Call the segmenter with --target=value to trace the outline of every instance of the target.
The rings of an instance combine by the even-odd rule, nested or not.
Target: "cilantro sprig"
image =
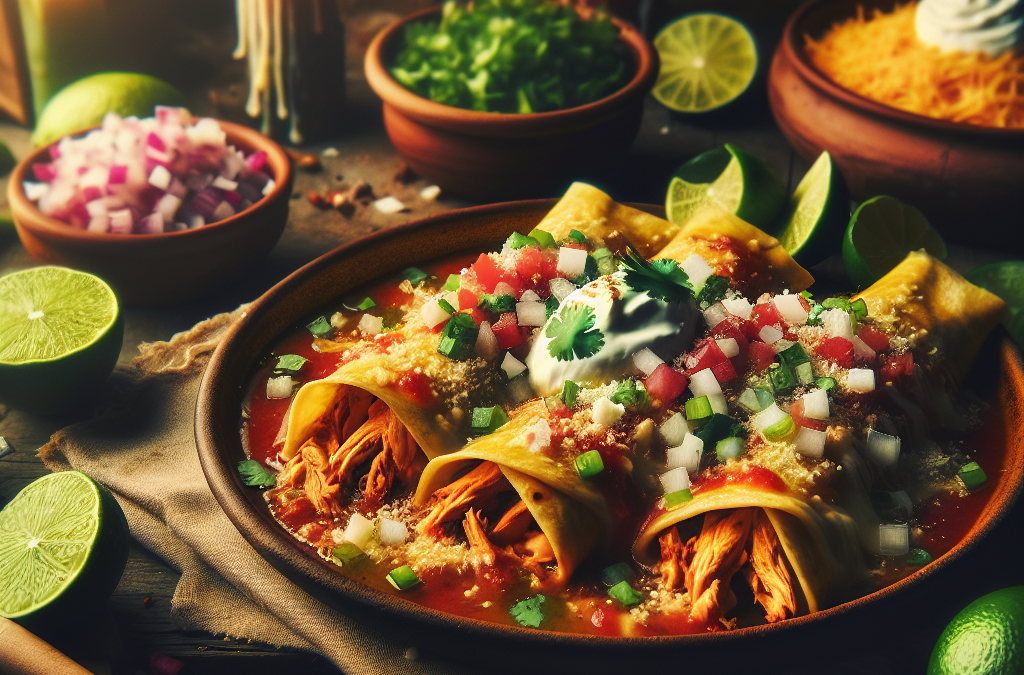
[[[564,307],[558,315],[551,318],[545,330],[545,335],[553,340],[547,345],[551,356],[560,361],[568,361],[574,358],[582,359],[596,354],[604,345],[604,335],[594,327],[596,319],[594,307],[580,303],[574,303]]]
[[[671,259],[648,261],[631,246],[621,261],[626,273],[625,282],[636,292],[647,292],[649,296],[669,302],[674,301],[685,302],[694,296],[688,281],[688,275]]]
[[[245,460],[238,463],[238,470],[244,484],[248,486],[266,487],[270,487],[276,484],[276,479],[275,475],[269,472],[257,460]]]

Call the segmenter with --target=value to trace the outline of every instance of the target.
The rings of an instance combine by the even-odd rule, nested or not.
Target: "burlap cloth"
[[[406,652],[409,645],[397,644],[337,613],[299,589],[260,557],[231,524],[211,492],[201,468],[193,435],[194,409],[202,373],[215,347],[245,308],[203,322],[166,342],[140,344],[140,355],[127,366],[119,366],[109,380],[98,416],[57,432],[39,453],[51,471],[78,469],[110,488],[125,512],[133,538],[182,574],[172,598],[172,616],[183,628],[316,652],[331,660],[345,675],[400,674],[469,675],[473,670]]]

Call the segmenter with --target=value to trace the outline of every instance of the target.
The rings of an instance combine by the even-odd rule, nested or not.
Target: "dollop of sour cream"
[[[957,50],[969,53],[982,52],[994,57],[1009,49],[1024,45],[1024,0],[921,0],[917,7],[915,23],[918,38],[928,44],[935,45],[946,51]]]
[[[559,393],[566,379],[582,385],[596,386],[621,378],[634,369],[632,355],[646,347],[665,360],[671,360],[675,355],[691,349],[701,315],[692,299],[686,302],[666,302],[651,297],[645,292],[636,292],[625,283],[623,272],[599,278],[570,293],[548,320],[535,341],[526,359],[530,383],[536,395],[547,396]],[[553,339],[545,334],[548,326],[567,307],[574,304],[583,304],[594,308],[595,320],[594,328],[602,333],[605,342],[599,351],[589,357],[560,361],[551,356],[549,345]]]

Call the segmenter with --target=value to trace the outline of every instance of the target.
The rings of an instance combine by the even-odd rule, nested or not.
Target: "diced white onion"
[[[212,187],[227,191],[232,191],[237,190],[239,184],[235,181],[219,175],[211,183]]]
[[[366,518],[356,511],[351,517],[343,535],[345,541],[352,543],[360,549],[364,551],[373,537],[375,526],[374,521]]]
[[[660,475],[660,479],[666,495],[668,494],[690,488],[689,476],[685,467],[676,467]]]
[[[181,198],[168,192],[161,197],[156,206],[156,210],[160,213],[165,223],[174,223],[175,215],[182,202]]]
[[[292,379],[290,375],[285,375],[267,379],[266,395],[268,399],[283,399],[291,396],[293,385]]]
[[[751,417],[750,422],[754,430],[759,433],[790,415],[779,408],[777,404],[773,403],[759,413]]]
[[[707,394],[710,406],[713,413],[717,413],[725,415],[728,415],[728,405],[724,393],[716,394],[712,393]]]
[[[694,397],[698,397],[713,394],[722,394],[721,386],[710,367],[692,374],[688,385]]]
[[[647,376],[651,375],[658,366],[664,364],[663,360],[655,354],[648,348],[644,348],[633,355],[632,359],[635,366]]]
[[[501,365],[509,380],[514,378],[525,371],[527,369],[526,365],[515,357],[510,352],[506,352],[505,356]]]
[[[445,301],[449,303],[456,312],[463,309],[460,305],[459,299],[459,295],[457,291],[444,291],[441,295]]]
[[[276,184],[274,180],[270,179],[263,188],[262,193],[264,196],[268,195],[276,188]]]
[[[567,247],[560,247],[558,255],[557,271],[563,273],[568,277],[573,278],[580,276],[585,270],[588,254],[586,250]]]
[[[774,303],[777,309],[787,323],[792,326],[804,325],[807,321],[808,313],[804,308],[800,300],[800,296],[792,294],[778,295],[774,297]]]
[[[881,555],[888,556],[900,556],[909,554],[909,528],[907,524],[879,524],[879,551]]]
[[[808,418],[812,419],[821,420],[828,419],[830,415],[830,411],[828,397],[826,391],[822,389],[815,389],[804,394],[802,398],[804,405],[803,415]]]
[[[527,442],[527,448],[529,452],[536,453],[550,446],[551,436],[551,431],[549,423],[545,419],[537,418],[523,431]]]
[[[776,354],[783,352],[795,343],[788,340],[783,339],[780,339],[770,345],[774,348]]]
[[[685,416],[680,412],[676,412],[663,423],[659,428],[660,435],[669,446],[676,446],[682,444],[689,431]]]
[[[716,339],[716,342],[719,348],[728,359],[739,355],[739,351],[738,343],[735,338],[725,338],[723,339]]]
[[[521,375],[509,381],[507,390],[508,394],[509,402],[513,407],[531,399],[534,397],[534,392],[531,386],[527,375],[521,373]]]
[[[517,323],[521,326],[543,326],[547,319],[545,303],[540,302],[528,301],[526,302],[518,302],[516,305]]]
[[[167,168],[161,165],[156,165],[151,172],[148,179],[149,184],[162,190],[167,190],[172,180],[172,175]]]
[[[714,271],[704,258],[696,254],[692,254],[679,265],[687,275],[689,283],[693,289],[698,290],[703,286],[708,277],[712,275]]]
[[[819,458],[823,456],[827,434],[827,431],[819,431],[805,427],[798,427],[797,432],[793,440],[796,446],[797,451],[805,456],[813,458]]]
[[[515,289],[511,285],[506,282],[500,282],[495,285],[493,295],[498,296],[507,295],[511,295],[515,296]]]
[[[392,546],[404,543],[408,537],[408,529],[405,523],[398,521],[382,518],[379,525],[379,533],[380,543],[385,546]]]
[[[425,325],[429,328],[433,328],[442,323],[446,322],[451,316],[448,312],[439,305],[437,297],[425,303],[421,308],[420,313]]]
[[[23,190],[27,199],[31,201],[37,201],[43,198],[50,190],[50,184],[43,182],[35,182],[23,181]]]
[[[761,340],[767,344],[773,344],[782,339],[784,333],[773,326],[769,325],[765,325],[761,329],[758,334]]]
[[[489,360],[494,359],[498,354],[500,350],[500,345],[488,321],[482,321],[479,327],[478,336],[474,348],[474,354],[479,357]]]
[[[213,211],[211,215],[212,222],[216,222],[230,217],[236,214],[234,207],[226,201],[221,201]]]
[[[709,328],[713,329],[719,324],[727,318],[727,314],[726,309],[721,302],[712,305],[705,310],[704,309],[703,315]]]
[[[406,208],[405,204],[393,196],[386,196],[374,201],[373,204],[374,208],[378,211],[385,214],[392,214],[401,212]]]
[[[571,293],[576,289],[576,285],[567,279],[557,277],[549,280],[549,286],[551,293],[556,299],[560,303]]]
[[[854,355],[859,358],[866,360],[873,360],[876,355],[875,351],[860,338],[855,335],[851,339],[854,350]]]
[[[377,335],[382,331],[383,325],[383,318],[372,315],[368,313],[364,313],[357,325],[357,329],[364,335]]]
[[[532,289],[526,289],[522,294],[519,299],[520,302],[540,302],[541,300],[539,296]]]
[[[847,311],[837,308],[833,308],[822,312],[819,317],[822,321],[825,328],[830,337],[841,337],[852,341],[853,334],[851,318]]]
[[[623,404],[619,404],[613,403],[606,395],[596,400],[593,405],[592,414],[593,421],[598,424],[609,427],[614,425],[625,413],[625,408]]]
[[[687,434],[682,443],[667,450],[667,466],[671,468],[683,467],[688,473],[696,473],[698,469],[703,449],[703,440],[692,434]]]
[[[729,313],[739,318],[749,320],[752,314],[753,305],[744,297],[739,297],[732,299],[728,299],[722,300],[722,304]]]
[[[420,191],[420,197],[427,201],[434,201],[441,195],[441,188],[436,185],[431,185],[424,188]]]
[[[848,371],[846,385],[849,390],[854,392],[861,393],[869,392],[875,390],[875,380],[874,371],[869,369],[857,369],[855,368]]]
[[[883,467],[891,467],[896,465],[901,450],[901,438],[869,429],[866,436],[866,453],[871,460]]]

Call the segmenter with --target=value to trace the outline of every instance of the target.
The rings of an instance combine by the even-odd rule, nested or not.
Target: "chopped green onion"
[[[542,607],[546,599],[544,595],[540,594],[532,598],[528,598],[517,603],[510,608],[510,615],[521,625],[535,628],[539,627],[544,618],[544,615]]]
[[[455,314],[449,319],[441,333],[441,339],[438,346],[438,352],[454,360],[463,360],[472,358],[479,331],[472,317],[467,314]]]
[[[408,267],[401,274],[403,278],[411,283],[413,287],[416,287],[431,276],[415,267]]]
[[[685,413],[687,421],[698,425],[702,425],[712,418],[713,413],[710,402],[707,395],[690,399],[685,402]]]
[[[709,451],[721,440],[733,436],[745,436],[746,433],[741,424],[729,416],[718,413],[714,413],[704,426],[694,432],[694,435],[702,440],[705,448]]]
[[[321,338],[329,334],[333,329],[331,325],[324,315],[319,317],[305,327],[316,337]]]
[[[821,305],[824,309],[840,309],[849,312],[851,308],[851,304],[849,300],[845,298],[835,297],[824,299]]]
[[[581,232],[572,228],[567,236],[567,240],[571,240],[577,243],[582,244],[586,243],[586,236]]]
[[[793,372],[789,366],[785,364],[772,364],[768,370],[769,379],[775,391],[779,393],[786,393],[792,390],[796,386],[797,382]]]
[[[868,315],[868,309],[864,300],[859,298],[850,303],[850,311],[856,319],[865,319]]]
[[[809,384],[814,381],[814,377],[812,365],[810,362],[806,362],[796,365],[794,373],[797,381],[801,384]]]
[[[635,573],[628,563],[620,562],[606,568],[602,571],[601,578],[602,582],[607,586],[611,587],[625,581],[630,586],[635,580]]]
[[[456,312],[455,308],[446,300],[443,298],[438,298],[437,301],[439,307],[443,310],[450,315],[455,314]]]
[[[343,308],[348,311],[355,312],[368,310],[376,306],[376,302],[369,297],[365,297],[358,305],[352,306],[343,303]]]
[[[288,354],[279,356],[274,371],[277,372],[298,372],[307,361],[307,359],[301,356],[293,354]]]
[[[536,240],[541,248],[555,248],[557,245],[552,235],[548,232],[535,227],[529,234],[528,236]]]
[[[399,590],[406,590],[421,583],[421,581],[412,569],[408,565],[397,568],[388,573],[387,578],[389,582],[394,587]]]
[[[607,275],[616,272],[618,268],[614,255],[607,247],[602,247],[595,250],[591,255],[594,259],[596,263],[598,273],[602,275]]]
[[[800,296],[804,298],[809,303],[813,303],[813,295],[809,290],[801,291]]]
[[[443,287],[443,290],[448,291],[456,291],[460,288],[461,282],[461,274],[450,274]]]
[[[907,558],[907,564],[915,566],[922,566],[930,563],[933,559],[931,555],[925,550],[918,548],[911,548]]]
[[[791,367],[794,367],[802,363],[809,363],[810,359],[802,345],[798,343],[793,343],[792,345],[781,352],[777,355],[781,362]]]
[[[513,232],[505,242],[506,245],[513,249],[519,249],[528,246],[540,246],[539,241],[531,236],[524,235],[518,232]]]
[[[665,509],[670,511],[680,507],[693,499],[692,491],[689,488],[666,494],[664,498]]]
[[[716,456],[720,462],[725,462],[730,459],[738,459],[743,453],[745,449],[745,444],[744,439],[737,437],[728,437],[717,442],[716,447]]]
[[[958,476],[964,484],[968,491],[972,492],[976,490],[986,483],[987,477],[985,473],[977,463],[972,461],[964,465],[958,473]]]
[[[820,314],[825,311],[825,307],[819,304],[814,304],[808,314],[807,325],[816,326],[823,325],[823,321],[820,318]]]
[[[750,388],[746,388],[739,396],[737,402],[743,409],[750,413],[760,412],[763,408],[758,399],[754,389]]]
[[[570,380],[566,380],[559,396],[566,406],[570,408],[574,407],[580,390],[579,385]]]
[[[608,595],[612,598],[619,601],[624,607],[630,607],[639,604],[643,597],[641,594],[634,590],[627,581],[622,581],[608,589]]]
[[[486,435],[492,433],[509,422],[509,417],[503,408],[498,405],[488,408],[474,408],[471,417],[471,432],[475,435]]]
[[[785,440],[794,434],[796,430],[795,423],[790,415],[787,415],[763,430],[762,433],[765,439],[771,442]]]
[[[773,392],[765,388],[755,387],[754,390],[762,410],[772,405],[775,401]]]
[[[831,390],[836,388],[837,384],[836,379],[829,377],[820,377],[815,380],[816,386],[821,389],[827,391]]]
[[[495,295],[491,294],[481,294],[479,304],[485,310],[499,314],[514,311],[516,303],[515,297],[510,294]]]
[[[592,477],[600,473],[604,470],[604,463],[598,450],[591,450],[576,457],[575,462],[575,466],[579,474],[583,478],[587,478]]]
[[[619,382],[615,391],[609,398],[612,403],[624,405],[628,409],[634,411],[640,411],[645,409],[651,405],[651,399],[642,382],[638,380],[626,379]]]
[[[340,566],[344,567],[352,564],[365,558],[365,553],[354,544],[350,542],[346,542],[334,548],[331,553],[331,560]]]

